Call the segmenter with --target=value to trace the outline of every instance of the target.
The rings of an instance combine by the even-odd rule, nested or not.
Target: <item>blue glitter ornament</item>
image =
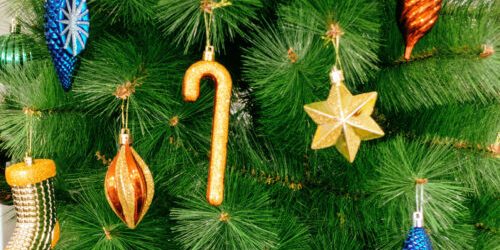
[[[423,227],[413,227],[409,232],[407,237],[404,243],[403,250],[431,250],[433,249],[429,238]]]
[[[46,41],[58,76],[64,90],[69,91],[72,85],[73,76],[78,60],[76,56],[80,54],[85,48],[89,34],[90,23],[89,10],[88,11],[86,0],[47,0],[45,4],[46,13],[45,16],[45,31]]]

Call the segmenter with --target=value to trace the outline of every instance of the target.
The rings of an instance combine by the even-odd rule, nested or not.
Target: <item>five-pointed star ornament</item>
[[[377,97],[377,92],[366,93],[353,96],[343,83],[342,70],[333,69],[330,76],[332,83],[332,87],[328,99],[325,101],[309,104],[304,106],[306,112],[318,126],[312,144],[312,149],[323,149],[335,145],[338,150],[349,162],[353,162],[360,146],[362,140],[369,140],[379,138],[384,136],[384,132],[373,119],[372,115]]]

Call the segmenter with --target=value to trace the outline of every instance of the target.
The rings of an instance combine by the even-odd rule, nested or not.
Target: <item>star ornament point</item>
[[[349,162],[353,162],[360,147],[361,141],[375,139],[384,136],[383,131],[371,116],[373,112],[377,97],[377,92],[373,92],[356,95],[352,95],[345,85],[341,84],[334,84],[326,101],[318,102],[310,104],[304,106],[305,111],[318,126],[314,136],[311,148],[316,150],[330,147],[335,145],[337,149]]]

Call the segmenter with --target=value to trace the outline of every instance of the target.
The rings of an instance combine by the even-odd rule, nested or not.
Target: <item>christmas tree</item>
[[[403,249],[430,249],[408,247],[405,239],[412,226],[412,213],[423,203],[425,224],[409,235],[427,234],[434,249],[497,249],[500,244],[499,227],[500,162],[499,157],[500,119],[500,58],[496,51],[500,45],[500,7],[497,0],[466,0],[422,1],[415,8],[411,1],[381,0],[87,0],[10,0],[3,3],[15,16],[21,31],[0,38],[0,83],[6,88],[0,99],[0,143],[3,161],[22,162],[27,154],[36,160],[24,164],[45,170],[52,165],[36,159],[52,159],[57,167],[57,175],[44,173],[53,186],[60,237],[54,249]],[[10,204],[10,190],[20,192],[2,177],[0,181],[0,200]],[[228,129],[224,135],[227,118],[223,93],[232,94]],[[194,97],[188,93],[199,78],[203,79]],[[198,78],[184,77],[191,64]],[[56,226],[50,221],[49,235]]]

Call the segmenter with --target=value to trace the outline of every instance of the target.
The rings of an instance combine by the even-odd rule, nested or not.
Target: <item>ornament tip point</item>
[[[411,47],[407,46],[405,50],[404,57],[405,60],[408,61],[410,60],[413,48],[414,47]]]

